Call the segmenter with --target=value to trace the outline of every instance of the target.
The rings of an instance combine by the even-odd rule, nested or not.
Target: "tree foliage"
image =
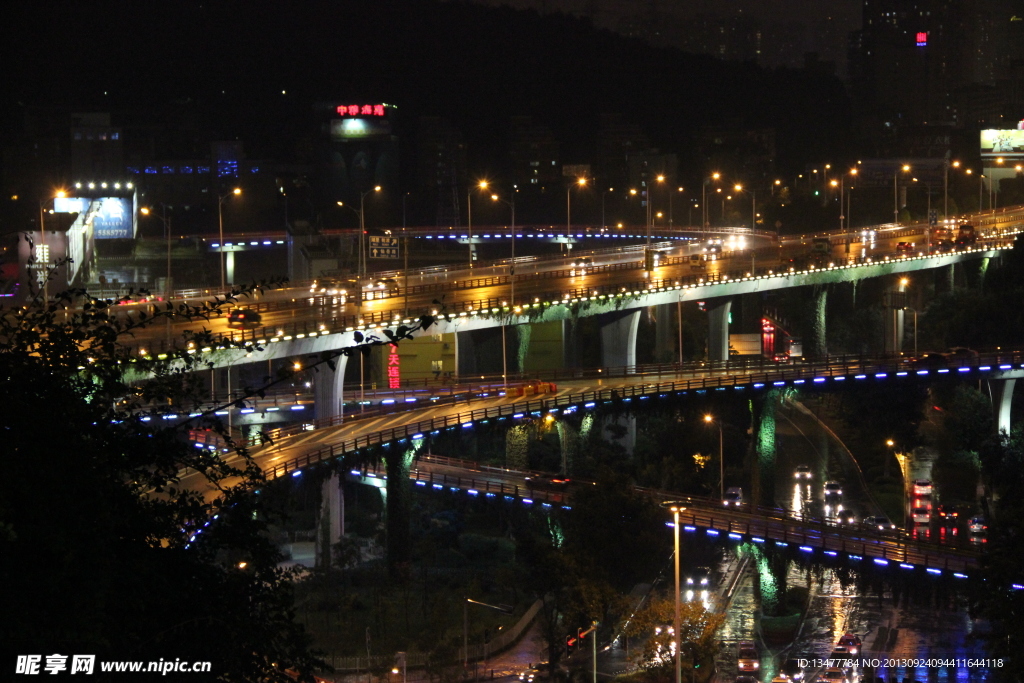
[[[674,634],[671,629],[674,622],[674,601],[666,598],[652,598],[630,620],[624,632],[627,637],[643,640],[634,657],[637,666],[650,671],[668,674],[674,667]],[[683,668],[699,666],[710,669],[719,648],[717,634],[725,621],[725,613],[708,611],[699,601],[683,601],[680,606],[680,639]]]
[[[156,311],[144,312],[75,290],[16,309],[0,310],[0,395],[8,398],[0,415],[2,477],[0,481],[0,582],[4,587],[4,618],[0,627],[0,648],[5,655],[24,654],[90,654],[117,660],[210,660],[218,679],[234,681],[291,680],[282,672],[290,668],[308,675],[316,664],[307,635],[294,620],[289,574],[277,566],[282,558],[265,533],[273,515],[254,494],[266,481],[242,444],[236,444],[199,392],[193,371],[208,367],[203,355],[189,352],[188,346],[242,346],[218,339],[203,326],[239,297],[250,296],[256,289],[247,287],[202,305],[161,305]],[[163,318],[194,322],[201,330],[186,334],[164,361],[133,356],[126,343]],[[234,454],[194,448],[181,436],[188,427],[219,430]],[[171,424],[160,418],[169,412],[200,411],[201,415]],[[184,472],[201,474],[203,487],[184,488],[179,481]],[[330,354],[312,359],[310,365],[333,362]],[[128,377],[149,377],[131,384]],[[409,328],[391,334],[406,337]]]

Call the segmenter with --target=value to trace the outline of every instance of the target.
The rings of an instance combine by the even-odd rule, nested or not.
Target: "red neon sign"
[[[401,377],[400,374],[400,358],[398,354],[396,345],[391,345],[388,361],[387,373],[389,388],[394,389],[400,388]]]
[[[381,117],[385,116],[385,105],[381,104],[369,105],[371,104],[356,105],[341,105],[336,108],[338,116],[374,116]]]
[[[927,32],[916,32],[916,46],[927,46],[927,40],[928,36]]]

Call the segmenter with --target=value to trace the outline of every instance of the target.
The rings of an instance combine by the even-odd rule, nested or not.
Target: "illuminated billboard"
[[[131,199],[108,197],[102,199],[102,204],[93,221],[94,237],[100,239],[133,238],[135,234],[134,226],[135,220]]]
[[[1006,159],[1024,159],[1024,130],[989,129],[980,131],[980,149],[982,158],[1002,157]]]

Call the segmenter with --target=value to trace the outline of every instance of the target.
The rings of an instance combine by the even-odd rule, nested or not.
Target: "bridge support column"
[[[676,334],[678,325],[675,319],[677,304],[661,304],[649,308],[648,311],[654,321],[655,329],[654,362],[659,363],[671,363],[677,360],[678,356]]]
[[[708,306],[709,321],[708,326],[708,360],[713,361],[727,361],[729,357],[729,318],[731,309],[732,299],[728,298],[720,298],[709,301]]]
[[[826,308],[828,289],[824,286],[816,286],[813,291],[812,308],[812,330],[810,350],[813,358],[825,358],[828,354],[826,330],[827,326]]]
[[[344,498],[343,481],[336,472],[324,480],[321,486],[321,512],[317,527],[316,540],[316,566],[327,567],[333,565],[333,547],[341,540],[345,533]]]
[[[997,433],[1010,433],[1011,425],[1011,410],[1012,398],[1016,379],[1007,379],[1003,380],[989,380],[988,384],[995,415],[995,422],[997,429]]]
[[[636,340],[641,310],[633,310],[605,314],[601,316],[600,332],[601,340],[601,361],[603,367],[609,367],[636,366]]]
[[[402,449],[394,442],[384,460],[388,478],[386,488],[385,506],[387,543],[386,553],[389,572],[393,578],[400,578],[408,575],[411,558],[410,527],[411,504],[409,476],[409,471],[416,448]]]
[[[892,356],[898,355],[902,351],[904,338],[905,313],[904,308],[906,302],[905,285],[898,282],[885,292],[883,302],[884,354]]]
[[[340,419],[343,414],[343,390],[345,370],[347,366],[348,356],[341,355],[334,359],[335,369],[333,370],[325,364],[319,367],[319,372],[314,373],[314,396],[316,420],[321,421]]]
[[[229,287],[234,283],[235,273],[235,251],[228,251],[226,254],[226,262],[225,266],[226,274],[226,283]]]
[[[474,338],[471,331],[455,332],[456,343],[455,341],[455,376],[460,377],[475,373],[477,369]]]

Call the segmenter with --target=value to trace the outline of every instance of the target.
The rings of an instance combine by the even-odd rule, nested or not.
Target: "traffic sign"
[[[400,257],[399,252],[399,238],[390,236],[369,236],[369,258],[378,259],[397,259]]]
[[[399,244],[399,237],[383,236],[369,236],[369,246],[372,248],[376,247],[385,248],[398,248]]]
[[[369,258],[378,259],[396,259],[400,258],[398,246],[392,247],[372,247],[371,245],[369,252]]]

